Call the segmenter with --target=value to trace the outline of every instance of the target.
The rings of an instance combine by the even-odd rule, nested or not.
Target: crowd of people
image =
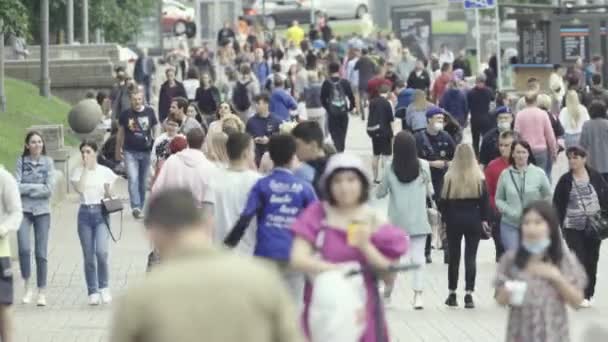
[[[547,90],[542,90],[538,79],[530,78],[526,95],[513,101],[496,90],[494,64],[475,76],[461,54],[456,59],[445,46],[432,61],[416,60],[394,35],[372,39],[331,37],[327,27],[313,30],[308,40],[295,21],[285,39],[238,38],[228,25],[220,33],[216,52],[204,46],[181,64],[181,81],[174,67],[166,67],[155,111],[150,78],[157,66],[144,52],[136,65],[135,81],[121,68],[116,69],[117,83],[110,96],[96,96],[113,123],[111,136],[100,146],[86,139],[79,147],[82,161],[69,178],[79,197],[78,226],[89,305],[111,302],[108,259],[110,228],[100,201],[111,196],[121,164],[125,167],[132,217],[143,220],[154,247],[148,259],[150,272],[144,284],[129,290],[116,310],[112,341],[216,340],[227,341],[300,341],[303,335],[315,341],[348,341],[389,341],[383,305],[390,303],[400,264],[412,264],[413,309],[424,310],[425,264],[432,262],[431,248],[443,248],[448,280],[445,305],[458,307],[459,270],[464,238],[464,308],[475,309],[477,249],[481,240],[493,239],[496,249],[496,302],[510,307],[506,341],[569,341],[566,305],[576,308],[592,306],[601,239],[591,222],[608,209],[608,121],[601,75],[595,73],[583,81],[557,64]],[[37,284],[36,305],[46,306],[47,250],[51,213],[49,202],[53,187],[53,161],[46,153],[44,139],[37,131],[26,135],[24,152],[16,162],[15,177],[0,168],[0,339],[11,342],[8,306],[12,303],[12,280],[7,233],[17,229],[19,264],[25,288],[22,303],[29,304],[35,296],[31,278],[31,232],[33,226]],[[363,119],[372,144],[372,174],[360,158],[345,151],[350,117]],[[570,169],[551,186],[552,166],[563,149]],[[373,197],[389,197],[386,216],[370,204]],[[236,329],[218,329],[213,322],[232,321]],[[215,292],[217,303],[192,301]],[[472,143],[463,142],[463,129],[471,125]],[[237,253],[218,250],[225,245]],[[339,321],[341,329],[327,328]],[[197,317],[194,324],[183,316]]]

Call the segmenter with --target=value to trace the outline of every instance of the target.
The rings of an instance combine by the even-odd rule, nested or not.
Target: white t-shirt
[[[262,176],[257,172],[250,170],[243,171],[223,170],[221,177],[221,182],[216,182],[211,186],[215,202],[214,205],[214,216],[215,224],[214,239],[216,243],[221,244],[239,218],[246,205],[247,199],[250,191],[254,185]],[[253,219],[236,249],[243,254],[252,255],[254,250],[256,239],[256,223]]]
[[[101,204],[101,201],[104,197],[105,192],[104,185],[107,184],[112,185],[118,177],[111,169],[102,165],[96,165],[95,169],[88,171],[86,180],[83,191],[80,195],[80,204],[91,205]],[[83,167],[79,165],[73,172],[71,178],[71,182],[77,183],[80,181],[83,171]]]

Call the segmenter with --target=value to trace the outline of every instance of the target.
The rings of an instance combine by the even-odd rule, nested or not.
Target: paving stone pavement
[[[49,250],[49,276],[47,298],[49,305],[43,308],[19,303],[23,292],[19,272],[15,270],[15,323],[17,331],[17,342],[88,342],[107,341],[111,317],[111,305],[88,307],[81,252],[76,229],[77,197],[72,193],[53,211]],[[488,240],[480,244],[478,259],[476,300],[477,308],[472,310],[446,308],[443,303],[447,294],[447,265],[441,264],[442,259],[440,251],[433,251],[434,263],[425,267],[425,310],[413,311],[412,304],[411,278],[407,274],[399,276],[391,304],[386,308],[392,341],[409,342],[456,342],[503,341],[506,323],[507,310],[499,307],[493,302],[491,282],[495,269],[493,244]],[[110,254],[110,285],[116,298],[126,287],[143,278],[148,246],[141,223],[125,213],[123,237],[118,244],[111,243]],[[593,309],[570,313],[573,341],[583,341],[581,334],[592,322],[605,322],[608,318],[608,295],[602,290],[606,288],[606,253],[605,248],[600,258],[597,295]],[[347,147],[349,151],[359,154],[369,160],[371,147],[360,119],[351,118]],[[119,195],[126,197],[126,181],[119,180]],[[386,210],[386,201],[374,201],[379,210]],[[556,174],[565,167],[562,160],[558,165]],[[464,293],[458,293],[461,306]],[[459,286],[463,286],[463,269]],[[114,218],[114,227],[118,224],[118,218]],[[18,269],[16,261],[13,266]]]

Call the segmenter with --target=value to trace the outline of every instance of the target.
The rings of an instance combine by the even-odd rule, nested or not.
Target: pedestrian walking
[[[238,119],[238,121],[242,127],[242,131],[245,132],[245,124],[241,121],[239,117],[235,115],[232,107],[229,102],[224,101],[219,104],[215,118],[216,119],[209,124],[209,134],[222,132],[222,126],[224,122],[229,118],[234,119],[234,120]]]
[[[484,75],[479,75],[476,79],[475,87],[474,87],[466,94],[467,102],[471,117],[471,131],[473,144],[473,148],[477,156],[480,156],[480,138],[485,136],[485,134],[491,129],[490,106],[495,97],[493,92],[486,86],[485,82],[486,80]]]
[[[490,162],[501,156],[501,153],[499,149],[499,136],[503,133],[511,130],[516,138],[519,136],[517,132],[512,131],[514,121],[513,115],[508,107],[504,106],[496,108],[496,126],[483,135],[479,156],[479,161],[482,166],[487,167]]]
[[[387,166],[380,184],[376,190],[376,197],[381,198],[389,196],[388,212],[389,222],[405,231],[405,235],[410,238],[410,247],[407,256],[413,264],[421,266],[412,272],[412,288],[414,292],[414,297],[412,303],[414,309],[420,310],[424,308],[423,296],[424,282],[425,245],[427,237],[432,232],[427,213],[427,201],[433,201],[434,193],[429,165],[427,161],[418,158],[415,138],[410,132],[402,131],[395,136],[394,143],[394,157],[392,163]],[[394,278],[388,281],[384,290],[384,300],[389,301],[394,287]]]
[[[209,74],[202,74],[200,80],[200,86],[196,90],[194,100],[198,105],[198,108],[201,110],[204,122],[209,125],[214,121],[216,113],[221,102],[221,96],[219,90],[214,84]]]
[[[142,209],[145,202],[146,186],[150,164],[150,155],[155,138],[158,134],[158,122],[155,114],[152,108],[144,105],[142,93],[138,91],[131,94],[131,109],[121,113],[119,120],[119,126],[115,154],[115,160],[119,161],[123,160],[123,153],[128,177],[128,188],[132,213],[135,218],[141,218]]]
[[[196,200],[187,189],[170,189],[157,194],[151,199],[144,223],[153,246],[159,250],[164,265],[151,272],[139,285],[130,287],[122,298],[114,314],[110,340],[116,342],[134,342],[143,339],[149,342],[163,342],[171,340],[186,342],[201,341],[201,336],[210,341],[238,342],[242,341],[261,342],[274,341],[297,342],[302,341],[293,304],[276,271],[259,261],[223,251],[212,246],[212,225],[209,217],[195,205]],[[233,328],[238,323],[238,329]]]
[[[97,152],[98,148],[96,144],[85,140],[79,147],[81,153],[82,163],[71,172],[71,181],[74,188],[79,195],[80,206],[78,212],[78,234],[83,253],[85,277],[89,299],[89,305],[98,305],[102,302],[110,303],[112,298],[109,286],[109,268],[108,264],[109,250],[109,217],[103,214],[101,201],[105,198],[109,198],[113,195],[112,188],[118,176],[108,168],[97,164]]]
[[[161,86],[158,102],[158,118],[160,122],[164,122],[164,121],[169,114],[171,102],[176,97],[182,97],[187,98],[187,94],[185,89],[182,83],[176,80],[175,69],[170,67],[165,70],[166,80]]]
[[[275,167],[271,174],[259,180],[253,187],[249,194],[245,208],[224,241],[227,246],[234,247],[238,244],[245,234],[251,220],[255,217],[257,218],[257,238],[253,255],[273,261],[282,271],[285,282],[289,289],[293,299],[298,303],[302,301],[304,281],[302,274],[292,271],[287,267],[290,257],[293,235],[288,229],[302,211],[317,199],[312,187],[304,181],[294,175],[292,170],[295,160],[296,145],[294,137],[288,135],[276,135],[270,138],[268,150]]]
[[[466,293],[464,298],[465,308],[471,309],[475,307],[472,295],[475,289],[477,249],[482,236],[489,234],[489,227],[490,211],[487,190],[472,147],[468,144],[460,144],[456,148],[453,160],[446,174],[439,203],[442,219],[446,225],[448,254],[448,283],[449,295],[445,302],[448,307],[458,307],[456,291],[458,284],[462,239],[465,240],[464,262],[465,268],[465,289]]]
[[[18,230],[23,218],[23,211],[19,187],[14,177],[0,164],[0,340],[9,342],[14,341],[13,314],[10,310],[14,300],[13,277],[11,266],[10,240],[9,233]]]
[[[321,101],[321,94],[322,84],[319,78],[319,73],[316,71],[308,71],[308,84],[304,91],[303,96],[305,104],[307,117],[308,120],[317,122],[318,124],[323,130],[324,135],[327,136],[326,128],[326,112]]]
[[[564,245],[560,231],[558,217],[550,203],[543,201],[530,202],[523,212],[521,224],[521,234],[519,247],[506,253],[498,267],[494,283],[496,290],[495,300],[502,305],[509,305],[509,315],[505,342],[529,341],[534,342],[570,342],[568,315],[566,305],[577,309],[583,299],[583,291],[586,281],[585,272],[576,258]]]
[[[23,220],[17,234],[19,264],[22,278],[24,282],[24,295],[21,302],[29,305],[33,296],[33,291],[30,284],[31,268],[31,232],[33,227],[34,237],[34,252],[36,264],[36,283],[38,291],[36,305],[41,306],[47,306],[46,295],[48,264],[48,243],[51,220],[50,200],[54,187],[54,166],[53,159],[46,154],[46,146],[42,136],[39,132],[33,131],[27,134],[25,138],[25,145],[22,155],[17,159],[16,172],[16,180],[18,184],[23,212]]]
[[[358,108],[361,113],[362,120],[365,120],[365,110],[367,109],[369,97],[368,88],[368,82],[373,78],[375,73],[376,65],[372,60],[369,55],[369,50],[365,48],[361,50],[361,55],[357,61],[354,66],[354,71],[358,73],[358,82],[359,104]]]
[[[545,170],[547,177],[551,177],[551,166],[557,155],[557,143],[553,129],[551,125],[551,121],[546,112],[540,109],[537,105],[537,99],[538,95],[535,93],[528,93],[525,98],[526,107],[515,116],[514,129],[519,133],[521,138],[529,143],[532,149],[534,158],[537,166]]]
[[[403,230],[385,223],[367,203],[371,188],[371,182],[365,171],[362,161],[356,157],[348,154],[337,154],[331,158],[320,181],[322,190],[326,197],[326,201],[315,203],[306,208],[292,225],[292,230],[295,237],[290,260],[292,267],[312,276],[337,268],[339,263],[354,262],[362,267],[371,267],[378,271],[386,270],[405,254],[408,248],[408,239]],[[376,278],[371,272],[365,271],[363,275],[365,284],[365,310],[360,319],[365,319],[365,326],[360,341],[369,342],[387,340],[388,336],[383,308],[379,302]],[[305,290],[303,320],[305,334],[310,335],[309,310],[312,294],[315,289],[308,282]]]
[[[343,152],[345,148],[346,135],[349,121],[348,112],[354,108],[354,97],[351,89],[348,80],[340,78],[340,64],[333,62],[329,64],[329,71],[330,77],[324,81],[321,91],[321,101],[327,113],[328,129],[333,142],[338,152]],[[365,96],[363,94],[360,89],[361,96]]]
[[[587,161],[589,166],[601,174],[608,183],[608,160],[606,157],[608,154],[608,118],[606,115],[606,104],[600,101],[593,101],[590,107],[589,111],[591,119],[583,124],[580,140],[580,144],[588,153]]]
[[[210,188],[212,180],[217,173],[217,169],[207,158],[203,152],[202,148],[205,137],[201,129],[196,129],[190,130],[186,136],[188,144],[188,148],[170,156],[163,165],[151,191],[151,196],[164,190],[174,188],[185,188],[190,190],[196,201],[196,207],[206,212],[206,216],[210,216],[213,211],[213,198]]]
[[[324,147],[324,138],[323,131],[317,122],[310,121],[304,121],[296,125],[291,132],[296,142],[296,155],[299,160],[308,166],[308,172],[302,166],[299,171],[300,175],[307,174],[304,178],[313,186],[318,198],[323,196],[318,182],[326,167],[329,156]]]
[[[240,68],[238,77],[232,89],[231,97],[230,98],[235,110],[235,114],[239,116],[243,122],[247,122],[251,114],[253,101],[256,95],[260,93],[260,86],[251,71],[250,65],[243,64]]]
[[[390,87],[384,83],[379,90],[379,96],[372,98],[370,102],[367,126],[367,135],[371,138],[373,154],[372,165],[372,172],[375,185],[380,183],[379,176],[384,173],[382,171],[388,162],[388,158],[392,155],[392,148],[393,132],[392,125],[394,118],[392,106],[388,99]]]
[[[434,105],[427,101],[427,97],[424,91],[419,89],[415,89],[414,98],[412,103],[407,107],[405,117],[405,124],[407,129],[414,133],[425,130],[428,124],[426,114],[428,109]]]
[[[512,145],[510,155],[510,164],[509,168],[503,171],[498,180],[497,188],[495,198],[496,206],[501,215],[500,229],[502,242],[506,251],[518,249],[520,239],[519,225],[522,215],[523,209],[532,202],[539,200],[550,200],[552,194],[549,180],[541,168],[534,164],[534,157],[530,145],[524,140],[515,140]]]
[[[187,76],[182,82],[184,86],[189,103],[194,102],[196,97],[196,92],[200,85],[200,78],[198,68],[190,67],[187,72]]]
[[[147,104],[151,103],[152,80],[153,80],[156,73],[156,66],[153,58],[149,57],[147,48],[143,48],[136,62],[134,67],[134,71],[133,75],[136,82],[144,87],[145,100]]]
[[[411,71],[407,80],[407,84],[411,87],[415,89],[422,90],[428,95],[430,90],[431,84],[431,77],[428,71],[426,70],[424,61],[419,59],[416,63],[413,71]]]
[[[431,96],[432,102],[437,104],[443,96],[449,84],[452,79],[452,68],[450,63],[442,63],[441,66],[441,73],[439,77],[433,82],[433,88],[432,86]]]
[[[603,82],[601,74],[593,74],[592,77],[592,84],[586,96],[580,97],[579,94],[579,99],[582,104],[588,108],[591,106],[592,102],[597,101],[601,101],[608,105],[608,92],[603,86],[602,82]]]
[[[587,153],[582,147],[574,146],[566,150],[569,166],[569,171],[561,177],[557,184],[553,199],[553,203],[559,217],[564,238],[568,246],[577,257],[586,271],[588,282],[584,292],[584,301],[579,305],[584,308],[591,307],[593,297],[595,293],[596,278],[601,242],[597,237],[589,236],[585,230],[589,224],[588,220],[599,212],[608,210],[608,185],[599,173],[591,168],[587,167]]]
[[[566,148],[579,145],[583,124],[590,119],[589,114],[586,107],[581,104],[577,92],[573,90],[569,90],[566,94],[566,106],[561,111],[559,115],[559,120],[564,129],[565,133],[564,137]]]
[[[498,183],[499,178],[503,171],[510,166],[510,158],[512,145],[515,138],[515,133],[512,131],[506,131],[501,133],[498,141],[498,145],[500,152],[500,156],[490,162],[484,170],[485,179],[491,207],[491,219],[490,223],[492,230],[492,236],[495,246],[495,259],[497,263],[504,252],[504,248],[500,236],[500,228],[501,216],[496,204],[495,200]]]
[[[269,110],[276,118],[282,122],[291,121],[292,116],[290,112],[297,110],[297,103],[295,99],[285,88],[285,83],[282,77],[276,76],[273,82],[274,88],[270,96],[269,103]]]
[[[267,150],[267,147],[271,136],[279,132],[279,129],[281,122],[274,114],[269,111],[269,104],[270,100],[267,94],[264,93],[257,96],[255,100],[257,112],[247,121],[246,128],[246,132],[252,137],[255,144],[255,164],[259,167],[262,156]]]
[[[415,135],[418,152],[418,157],[428,161],[431,171],[431,179],[435,193],[435,200],[440,192],[441,194],[444,177],[450,162],[453,158],[456,144],[450,135],[443,129],[446,122],[446,114],[441,108],[434,106],[430,106],[426,112],[427,126],[425,130],[418,131]],[[426,242],[425,253],[427,263],[432,263],[431,252],[431,243],[432,237],[429,235]],[[444,262],[447,263],[447,259],[448,251],[444,249]],[[441,243],[445,246],[448,243]]]
[[[178,133],[185,135],[193,129],[202,129],[201,124],[193,117],[187,115],[188,105],[188,99],[181,97],[176,97],[171,101],[171,105],[169,111],[169,116],[173,118],[173,120],[179,124]]]
[[[461,127],[466,127],[469,116],[469,108],[466,95],[460,87],[457,80],[453,79],[448,84],[446,89],[441,98],[438,99],[439,106],[452,115],[458,122]]]

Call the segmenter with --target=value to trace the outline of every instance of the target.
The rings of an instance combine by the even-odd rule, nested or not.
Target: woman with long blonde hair
[[[582,105],[577,92],[573,90],[569,90],[566,95],[566,106],[560,111],[559,119],[565,131],[564,137],[566,148],[580,144],[579,142],[583,124],[590,119],[589,114],[586,107]]]
[[[226,144],[228,139],[228,135],[222,131],[218,133],[212,133],[207,136],[205,154],[209,160],[221,169],[227,167],[229,160],[226,148]]]
[[[454,307],[458,306],[456,291],[458,283],[458,276],[461,254],[461,243],[464,236],[465,242],[465,288],[466,294],[464,298],[465,308],[471,309],[475,307],[472,295],[475,287],[476,269],[476,258],[479,242],[482,237],[488,238],[488,222],[490,213],[489,200],[482,173],[477,163],[474,151],[470,144],[459,144],[456,149],[453,160],[445,176],[440,198],[439,206],[446,228],[448,244],[448,278],[449,296],[445,302],[447,306]]]
[[[426,93],[422,90],[417,89],[414,94],[414,99],[412,103],[408,106],[406,110],[405,121],[406,126],[410,131],[415,132],[425,129],[427,125],[426,111],[431,104],[427,100]]]

